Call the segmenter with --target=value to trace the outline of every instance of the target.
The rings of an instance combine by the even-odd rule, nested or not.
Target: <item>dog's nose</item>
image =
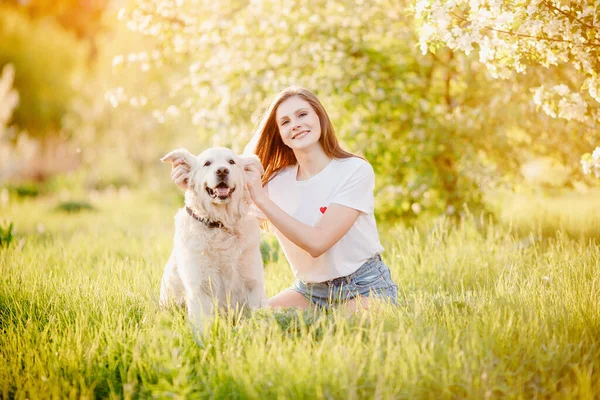
[[[223,167],[216,170],[216,175],[220,177],[223,177],[228,175],[229,173],[229,169],[224,167]]]

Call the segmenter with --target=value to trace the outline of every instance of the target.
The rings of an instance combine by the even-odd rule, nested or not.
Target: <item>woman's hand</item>
[[[266,197],[266,193],[264,188],[263,188],[261,179],[262,177],[262,172],[259,167],[253,164],[249,164],[244,167],[244,171],[246,176],[246,187],[248,188],[252,201],[256,204]]]
[[[182,159],[176,159],[172,164],[171,179],[182,189],[187,191],[187,187],[189,176],[190,166]]]

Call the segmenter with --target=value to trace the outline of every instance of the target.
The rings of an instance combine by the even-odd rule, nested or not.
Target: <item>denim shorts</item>
[[[378,254],[368,260],[358,268],[358,270],[349,275],[318,283],[310,283],[296,280],[291,289],[301,294],[310,301],[312,305],[326,309],[359,296],[366,297],[370,296],[379,298],[395,304],[397,303],[397,285],[392,281],[390,271],[386,264],[382,261],[381,256]]]

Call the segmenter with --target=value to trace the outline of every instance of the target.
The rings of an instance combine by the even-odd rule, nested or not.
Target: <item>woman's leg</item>
[[[361,310],[368,310],[370,301],[369,302],[369,297],[364,296],[360,296],[353,299],[351,299],[342,303],[342,307],[349,312],[355,312]]]
[[[286,289],[281,292],[268,300],[269,307],[274,308],[281,308],[292,307],[301,309],[305,310],[311,308],[311,304],[302,294],[291,289]]]

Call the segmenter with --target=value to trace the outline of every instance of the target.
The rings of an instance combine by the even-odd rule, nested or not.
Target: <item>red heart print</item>
[[[327,209],[327,207],[320,207],[320,211],[323,215],[326,211]]]

